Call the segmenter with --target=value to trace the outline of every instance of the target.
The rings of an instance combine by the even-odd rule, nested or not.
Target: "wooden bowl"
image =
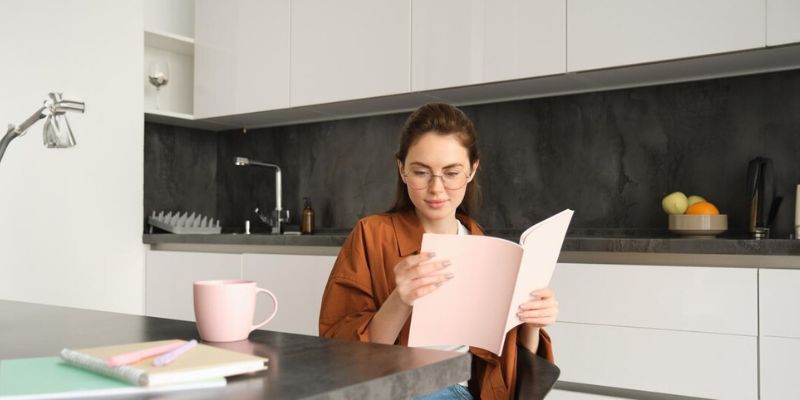
[[[728,227],[727,215],[723,214],[719,215],[669,215],[668,226],[669,231],[682,236],[697,238],[713,238],[717,235],[726,231]]]

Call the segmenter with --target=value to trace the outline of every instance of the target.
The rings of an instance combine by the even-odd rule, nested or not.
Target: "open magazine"
[[[409,346],[468,345],[485,349],[499,355],[502,350],[506,334],[510,330],[521,323],[516,314],[519,305],[529,300],[532,291],[548,286],[574,211],[567,209],[528,228],[521,236],[520,245],[504,239],[487,236],[465,236],[424,233],[420,252],[436,252],[436,259],[446,259],[452,263],[445,271],[454,273],[454,278],[432,293],[417,300],[414,305],[410,329]]]

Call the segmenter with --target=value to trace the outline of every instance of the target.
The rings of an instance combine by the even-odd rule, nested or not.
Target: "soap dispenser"
[[[312,208],[310,199],[308,197],[304,197],[304,207],[302,211],[301,230],[301,234],[312,234],[314,230],[314,222],[315,216],[313,208]]]

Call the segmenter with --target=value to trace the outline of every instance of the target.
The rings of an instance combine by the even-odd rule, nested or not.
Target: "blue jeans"
[[[474,400],[467,388],[459,384],[455,384],[415,398],[417,400]]]

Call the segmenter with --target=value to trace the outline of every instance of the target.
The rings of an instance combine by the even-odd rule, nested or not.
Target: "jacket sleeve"
[[[321,337],[355,340],[366,342],[370,340],[367,328],[378,309],[373,293],[370,269],[367,256],[368,252],[367,240],[363,225],[360,221],[348,237],[340,251],[331,273],[324,292],[321,305],[319,324],[319,331]]]

